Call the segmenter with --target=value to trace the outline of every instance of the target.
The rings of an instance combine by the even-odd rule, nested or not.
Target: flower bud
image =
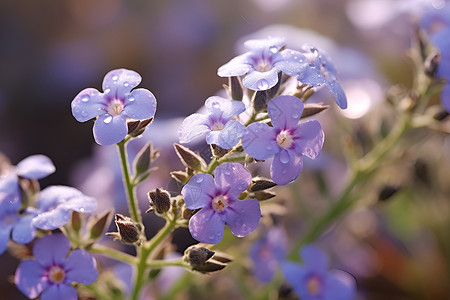
[[[229,77],[229,85],[230,95],[233,100],[237,100],[241,101],[243,97],[243,89],[239,79],[239,77],[235,76],[231,77]]]
[[[150,206],[154,208],[158,214],[163,214],[169,211],[171,205],[170,194],[166,190],[157,188],[156,189],[149,192],[148,193],[148,197],[150,201]]]
[[[312,116],[321,112],[330,107],[327,105],[316,104],[310,103],[308,103],[304,105],[304,109],[301,117],[302,119],[308,117]]]
[[[254,197],[260,201],[262,201],[270,199],[276,196],[276,194],[271,192],[265,191],[259,191],[254,194]]]
[[[424,63],[424,68],[425,74],[431,77],[434,77],[438,68],[440,61],[440,53],[438,52],[434,52],[427,56],[427,57]]]
[[[215,157],[220,158],[222,157],[230,151],[226,149],[224,149],[214,144],[211,144],[211,148],[212,152]]]
[[[145,130],[148,125],[153,121],[153,117],[148,119],[142,120],[135,120],[129,121],[127,122],[128,130],[128,135],[133,136],[131,137],[136,137],[142,134]]]
[[[140,230],[138,226],[130,217],[124,216],[120,214],[115,214],[115,221],[118,231],[119,232],[114,232],[106,233],[106,235],[111,236],[125,244],[134,244],[139,245],[141,244],[140,240],[141,234]]]
[[[90,224],[88,224],[89,231],[91,239],[95,240],[101,237],[101,236],[108,227],[111,221],[113,214],[113,209],[112,209],[105,211],[102,215],[95,217],[91,217],[90,220]]]
[[[218,271],[226,267],[226,263],[213,259],[215,252],[203,247],[196,245],[194,245],[186,249],[184,256],[184,261],[190,264],[192,270],[197,271],[203,273],[209,273],[213,272]]]
[[[252,183],[249,188],[248,190],[251,192],[256,192],[271,188],[277,185],[272,180],[261,177],[256,177],[252,179]]]
[[[267,91],[257,91],[254,96],[253,103],[253,107],[256,112],[263,112],[267,111],[267,104],[270,99]]]
[[[190,209],[186,208],[183,208],[182,213],[182,215],[183,219],[187,220],[191,220],[189,219],[194,215],[195,211],[195,210]]]
[[[400,189],[400,187],[391,185],[385,185],[380,191],[378,196],[378,200],[381,201],[385,201],[389,199],[397,193]]]
[[[174,144],[174,147],[177,154],[183,164],[184,165],[188,168],[198,171],[202,171],[202,169],[206,169],[206,163],[201,156],[186,147],[183,146],[179,144]]]
[[[170,172],[171,177],[177,181],[178,182],[182,184],[186,184],[188,181],[190,177],[185,171],[174,171]]]

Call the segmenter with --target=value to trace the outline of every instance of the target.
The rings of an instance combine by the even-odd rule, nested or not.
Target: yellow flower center
[[[65,278],[65,274],[66,276],[64,269],[58,266],[52,266],[49,271],[49,279],[54,283],[62,283]]]

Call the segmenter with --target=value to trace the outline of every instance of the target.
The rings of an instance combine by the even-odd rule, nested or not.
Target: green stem
[[[126,152],[126,142],[125,140],[118,143],[117,144],[119,151],[122,168],[124,180],[124,184],[127,195],[128,204],[129,212],[132,217],[136,222],[141,223],[141,217],[139,209],[137,203],[135,199],[134,191],[134,187],[130,179],[130,173],[128,165],[128,160]]]
[[[137,258],[126,253],[117,250],[112,248],[106,247],[102,245],[98,244],[95,244],[88,250],[92,253],[98,253],[109,257],[120,261],[125,262],[132,264],[136,264],[137,262]]]
[[[181,258],[177,260],[172,261],[158,260],[154,260],[146,263],[146,266],[150,268],[154,268],[156,269],[169,266],[173,266],[186,267],[186,265]]]

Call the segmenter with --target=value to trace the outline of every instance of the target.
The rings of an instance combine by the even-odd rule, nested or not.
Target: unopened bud
[[[174,147],[177,154],[183,164],[184,165],[188,168],[198,171],[202,171],[202,169],[206,169],[206,163],[200,155],[185,147],[179,144],[174,144]]]
[[[148,195],[150,202],[150,206],[151,206],[155,209],[157,213],[162,214],[166,213],[170,208],[171,204],[170,195],[166,190],[157,188],[156,189],[149,192],[148,191]]]
[[[183,208],[182,215],[183,219],[187,220],[191,220],[189,219],[194,215],[195,211],[195,210],[190,209],[186,208]]]
[[[153,116],[152,118],[141,120],[136,120],[128,121],[127,123],[128,131],[128,135],[133,136],[131,137],[136,137],[142,134],[145,130],[148,125],[153,121]]]
[[[267,104],[269,100],[269,97],[267,91],[257,91],[254,96],[253,103],[253,107],[256,112],[263,112],[267,111]]]
[[[183,171],[173,171],[171,172],[170,173],[171,177],[175,179],[177,181],[183,184],[187,183],[188,180],[190,176],[185,172]]]
[[[397,193],[400,189],[401,188],[397,186],[387,185],[380,190],[379,195],[378,197],[379,201],[385,201],[389,199]]]
[[[128,244],[133,244],[140,245],[140,239],[141,233],[137,225],[130,217],[124,216],[120,214],[115,214],[115,221],[118,231],[118,232],[105,233],[109,236],[114,236],[115,240],[119,240],[123,243]]]
[[[434,77],[438,68],[440,61],[440,53],[438,52],[434,52],[427,56],[427,57],[424,63],[424,70],[427,76]]]
[[[276,196],[276,194],[271,192],[265,191],[259,191],[254,194],[254,196],[257,200],[262,201],[270,199]]]
[[[97,217],[93,218],[91,216],[90,221],[91,224],[88,224],[88,226],[90,234],[90,238],[95,240],[99,238],[105,232],[108,227],[111,221],[113,214],[113,209],[110,209],[101,215]]]
[[[252,179],[252,183],[248,190],[251,192],[255,192],[260,191],[274,187],[277,184],[272,181],[272,180],[261,177],[256,177]]]
[[[205,263],[208,260],[216,253],[204,247],[192,247],[188,253],[188,258],[191,265],[197,265]]]
[[[220,158],[222,157],[230,151],[228,149],[224,149],[219,146],[215,145],[216,144],[211,144],[211,146],[212,152],[215,157]]]
[[[192,270],[197,271],[203,273],[209,273],[221,270],[226,267],[226,263],[224,263],[214,259],[215,252],[203,247],[196,245],[187,248],[184,255],[184,261],[190,264]]]
[[[312,116],[317,114],[330,107],[327,105],[316,104],[310,103],[308,103],[304,105],[304,109],[301,118],[304,118]]]
[[[229,85],[230,95],[233,100],[237,100],[241,101],[243,97],[243,90],[239,77],[235,76],[231,76],[233,77],[229,77]]]
[[[267,91],[268,100],[269,100],[275,97],[277,94],[280,88],[281,84],[282,72],[278,72],[278,80],[275,86],[274,86]]]

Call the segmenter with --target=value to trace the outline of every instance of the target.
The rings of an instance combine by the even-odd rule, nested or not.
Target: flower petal
[[[18,163],[17,168],[17,174],[22,177],[30,179],[40,179],[45,177],[55,172],[55,167],[50,158],[44,155],[33,155],[24,159]]]
[[[275,155],[271,166],[270,173],[272,179],[276,184],[281,185],[285,185],[297,178],[301,172],[303,165],[303,161],[302,156],[295,155],[295,153],[282,148],[280,152]]]
[[[64,264],[64,269],[65,267],[68,282],[78,282],[84,284],[90,284],[94,282],[98,277],[98,273],[95,260],[93,256],[87,251],[78,249],[71,252]]]
[[[141,88],[142,89],[137,89],[133,90],[130,94],[125,100],[124,107],[124,111],[126,115],[134,119],[139,119],[137,120],[146,119],[153,117],[156,111],[156,107],[157,103],[155,97],[149,90]]]
[[[244,42],[244,47],[249,50],[254,50],[265,49],[272,50],[269,48],[273,48],[273,53],[282,48],[285,44],[285,40],[284,38],[274,37],[268,37],[270,38],[262,39],[254,39],[248,40]]]
[[[8,195],[6,194],[16,195],[16,197],[20,197],[20,192],[18,183],[18,179],[16,171],[14,170],[15,171],[11,171],[4,177],[0,177],[0,193],[2,193],[2,195]]]
[[[82,195],[68,199],[68,200],[60,205],[63,208],[67,210],[73,210],[82,213],[90,213],[94,211],[97,207],[97,202],[94,198],[86,196],[82,194]]]
[[[447,112],[450,112],[450,82],[446,84],[445,85],[442,91],[441,96],[441,101],[442,105]]]
[[[272,156],[279,151],[280,147],[276,141],[276,134],[275,129],[262,122],[253,123],[248,126],[244,132],[242,138],[242,145],[246,153],[256,159],[260,160],[264,160]]]
[[[77,293],[74,287],[70,285],[64,284],[58,284],[56,285],[51,285],[49,288],[45,289],[41,296],[40,300],[62,300],[60,299],[69,300],[77,300],[78,298]]]
[[[93,131],[96,142],[101,145],[111,145],[119,142],[123,140],[126,136],[128,132],[126,121],[126,117],[124,113],[114,116],[107,114],[100,115],[94,124]]]
[[[140,83],[142,79],[140,75],[136,72],[131,70],[123,69],[116,69],[107,73],[104,78],[102,85],[103,90],[105,94],[109,94],[113,97],[120,98],[125,98],[126,94],[130,92],[132,88],[136,87]]]
[[[324,295],[324,300],[348,300],[353,299],[354,294],[356,285],[355,280],[351,275],[345,272],[338,270],[331,270],[327,275],[325,280]]]
[[[180,143],[187,143],[199,136],[210,130],[208,125],[208,116],[200,114],[193,114],[185,118],[179,128],[178,133],[180,139]]]
[[[297,128],[299,120],[302,114],[304,106],[302,101],[298,98],[294,96],[287,95],[283,95],[275,98],[269,101],[267,109],[269,115],[272,123],[274,127],[282,130],[287,129],[293,129]]]
[[[62,202],[68,199],[79,197],[83,197],[84,195],[82,192],[72,187],[59,185],[57,186],[50,186],[42,190],[39,194],[38,201],[37,199],[38,207],[39,211],[45,211],[49,210],[53,208]]]
[[[259,203],[258,199],[253,199],[237,200],[233,201],[231,205],[227,208],[223,217],[228,226],[233,234],[238,237],[242,237],[247,235],[254,231],[257,227],[261,216],[261,212]]]
[[[36,228],[32,225],[32,221],[34,217],[34,215],[28,215],[21,217],[17,223],[14,226],[12,234],[12,238],[15,242],[23,244],[26,244],[32,241],[36,235]]]
[[[11,232],[12,228],[12,224],[8,225],[1,224],[0,229],[0,255],[6,250],[8,242],[10,239]]]
[[[317,120],[312,120],[299,124],[299,125],[294,134],[294,137],[297,138],[294,143],[295,143],[295,152],[299,155],[304,155],[312,159],[314,159],[320,155],[324,141],[324,134],[320,124]]]
[[[37,298],[42,291],[48,287],[47,281],[44,275],[45,271],[44,267],[35,260],[25,260],[20,263],[17,269],[15,274],[14,281],[19,290],[29,298],[32,299]]]
[[[70,210],[67,209],[61,206],[59,206],[54,209],[39,214],[33,218],[32,225],[35,227],[46,230],[53,230],[58,228],[68,223],[70,219],[71,214]]]
[[[245,74],[252,69],[251,62],[252,64],[251,53],[246,53],[241,55],[240,55],[232,59],[227,63],[223,65],[219,68],[217,72],[218,76],[223,77],[240,76]]]
[[[252,177],[249,171],[242,165],[238,163],[226,163],[217,167],[214,172],[214,179],[217,187],[221,192],[225,192],[231,199],[236,199],[241,193],[247,189],[251,182]]]
[[[205,206],[209,204],[215,192],[215,186],[213,177],[210,174],[201,173],[193,176],[189,181],[183,188],[181,192],[184,198],[185,204],[188,209],[197,209]]]
[[[288,262],[281,263],[280,266],[282,272],[286,280],[293,288],[296,294],[300,296],[308,296],[309,294],[306,285],[306,280],[309,272],[307,268],[298,264],[287,261]]]
[[[203,208],[192,216],[189,222],[189,230],[193,238],[200,242],[211,244],[216,244],[222,240],[224,232],[224,227],[225,223],[219,214],[215,213],[213,209],[208,207]]]
[[[205,102],[205,106],[209,112],[213,115],[221,116],[224,119],[228,120],[232,117],[240,114],[246,110],[245,105],[242,101],[232,100],[217,96],[213,96],[208,98]]]
[[[33,248],[33,254],[38,262],[44,266],[49,266],[57,264],[62,265],[65,260],[66,256],[70,249],[70,243],[67,237],[60,233],[58,234],[47,235],[37,240]]]
[[[267,90],[271,88],[277,84],[278,80],[278,68],[273,68],[265,72],[261,72],[251,69],[247,74],[242,81],[243,85],[249,89],[257,91],[262,91]]]
[[[328,268],[328,259],[325,253],[318,247],[311,245],[306,245],[301,248],[300,253],[301,258],[304,263],[309,269],[317,272],[318,273],[323,273],[327,272]]]
[[[297,76],[305,71],[309,66],[308,62],[305,56],[301,52],[289,49],[284,50],[279,53],[282,55],[283,59],[275,63],[275,67],[284,73],[290,76]]]
[[[331,81],[327,83],[327,86],[330,91],[331,91],[334,96],[336,102],[341,109],[346,109],[347,107],[347,99],[345,93],[342,88],[340,84],[336,81]]]
[[[74,99],[71,104],[72,114],[78,122],[84,122],[96,117],[105,112],[106,102],[103,94],[97,90],[93,88],[88,88],[81,91]]]
[[[231,120],[226,123],[224,129],[217,131],[211,131],[207,134],[206,139],[207,144],[214,144],[224,149],[230,149],[236,145],[240,140],[245,129],[245,126],[239,122],[234,120]]]

